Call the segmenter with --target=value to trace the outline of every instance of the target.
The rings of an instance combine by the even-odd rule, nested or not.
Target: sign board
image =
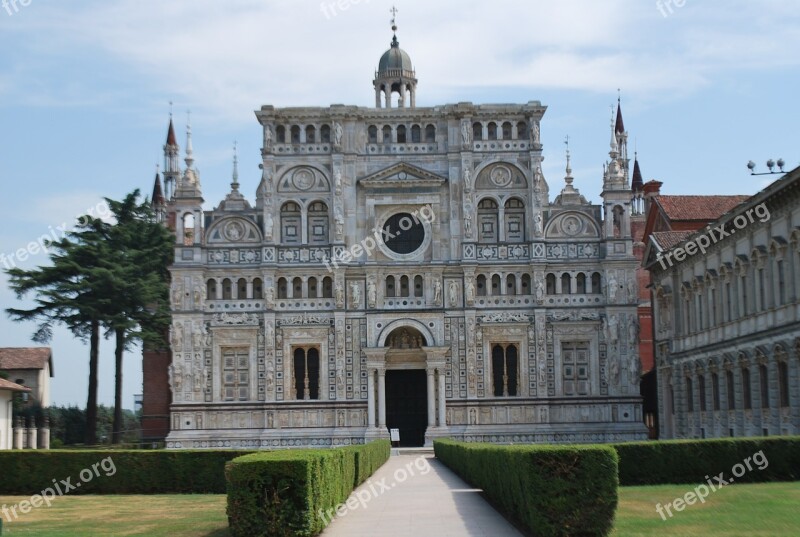
[[[399,442],[400,440],[400,436],[399,429],[395,428],[394,429],[390,429],[390,438],[392,442]]]

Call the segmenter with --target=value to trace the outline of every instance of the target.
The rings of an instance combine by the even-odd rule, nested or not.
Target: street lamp
[[[755,173],[756,164],[751,160],[747,163],[747,167],[750,171],[752,175],[761,175],[778,174],[782,174],[786,172],[784,170],[785,162],[781,157],[776,161],[770,159],[765,163],[770,172]],[[775,171],[774,169],[777,164],[779,171]]]

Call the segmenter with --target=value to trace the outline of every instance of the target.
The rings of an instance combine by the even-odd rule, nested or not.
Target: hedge
[[[684,484],[703,483],[722,472],[727,476],[731,476],[734,465],[742,464],[747,468],[746,459],[750,458],[750,470],[746,470],[740,477],[735,477],[735,482],[800,481],[800,436],[788,437],[757,437],[721,439],[658,441],[612,444],[619,456],[619,477],[621,486],[669,484]],[[737,474],[742,471],[737,467]]]
[[[542,537],[559,536],[605,536],[611,533],[617,502],[618,474],[617,455],[613,448],[606,446],[547,446],[541,445],[507,446],[491,444],[465,443],[445,439],[433,441],[436,457],[471,484],[482,489],[489,500],[504,514],[535,535]]]
[[[253,451],[206,450],[11,450],[0,452],[0,494],[29,495],[37,494],[49,487],[55,490],[57,486],[70,494],[119,494],[224,493],[226,489],[224,470],[225,463]],[[70,486],[61,483],[66,479]]]
[[[233,537],[308,537],[319,534],[330,520],[326,515],[346,500],[354,488],[365,480],[389,458],[390,443],[382,440],[363,445],[344,448],[309,450],[292,450],[254,453],[235,459],[225,465],[228,496],[227,510],[230,532]]]

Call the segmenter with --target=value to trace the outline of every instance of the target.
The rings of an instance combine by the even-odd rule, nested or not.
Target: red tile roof
[[[4,390],[22,392],[30,392],[31,389],[12,382],[2,378],[0,378],[0,390]]]
[[[724,214],[732,210],[751,197],[747,195],[660,195],[653,198],[661,207],[668,218],[673,221],[701,221],[710,222],[716,220]]]
[[[654,240],[662,250],[666,250],[670,249],[681,242],[689,236],[694,234],[694,231],[664,231],[660,232],[655,232],[651,233],[652,240]]]
[[[44,369],[45,365],[51,360],[52,352],[49,347],[35,347],[31,348],[0,348],[0,369],[4,370],[25,369]]]

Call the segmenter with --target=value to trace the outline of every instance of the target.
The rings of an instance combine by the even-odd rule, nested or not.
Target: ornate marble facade
[[[546,108],[536,101],[518,105],[449,105],[419,108],[408,94],[416,84],[410,62],[394,40],[375,78],[376,107],[278,108],[264,106],[256,112],[263,136],[261,176],[253,206],[240,192],[237,169],[228,196],[213,210],[203,210],[200,181],[190,159],[183,173],[177,165],[177,144],[167,144],[165,215],[175,225],[176,241],[172,296],[171,432],[166,442],[170,448],[327,446],[353,444],[388,435],[386,393],[394,370],[425,370],[426,443],[439,436],[494,442],[602,442],[646,439],[639,393],[637,294],[629,215],[632,195],[627,179],[626,134],[612,132],[610,160],[605,173],[602,205],[590,205],[574,187],[569,166],[562,191],[552,202],[542,168],[541,122]]]

